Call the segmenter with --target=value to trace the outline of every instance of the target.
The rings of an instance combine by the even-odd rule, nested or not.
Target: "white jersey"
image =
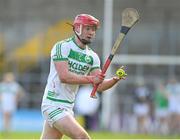
[[[8,83],[3,83],[3,81],[0,85],[0,89],[1,103],[1,107],[2,111],[7,111],[12,112],[16,110],[17,103],[16,100],[17,95],[20,90],[20,87],[18,83],[14,82]]]
[[[75,97],[77,92],[79,88],[79,84],[66,84],[61,82],[57,73],[54,62],[61,61],[67,61],[69,66],[69,71],[70,71],[79,75],[88,75],[92,70],[101,68],[100,67],[100,61],[98,55],[87,46],[86,47],[85,49],[80,48],[75,42],[73,37],[56,43],[53,47],[51,51],[50,74],[49,72],[49,74],[46,87],[44,93],[42,104],[42,106],[55,105],[61,105],[59,104],[69,107],[73,107],[74,105]]]

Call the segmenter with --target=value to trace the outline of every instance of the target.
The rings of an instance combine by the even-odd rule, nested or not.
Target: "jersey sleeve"
[[[51,52],[51,57],[53,60],[54,61],[67,61],[68,59],[69,51],[69,47],[66,47],[68,46],[64,43],[59,42],[61,43],[56,43],[53,48]]]
[[[93,60],[93,64],[90,70],[90,72],[91,72],[96,69],[100,69],[100,60],[97,54],[95,53],[94,52]]]

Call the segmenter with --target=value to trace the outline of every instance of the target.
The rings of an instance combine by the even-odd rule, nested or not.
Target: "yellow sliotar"
[[[123,77],[127,76],[126,72],[121,68],[120,68],[116,71],[116,75],[120,78],[124,78]]]

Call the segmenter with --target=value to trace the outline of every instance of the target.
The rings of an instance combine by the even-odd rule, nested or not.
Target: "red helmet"
[[[87,14],[79,14],[81,15],[77,15],[74,20],[73,25],[73,26],[82,24],[83,25],[95,25],[98,29],[100,22],[99,24],[99,20],[92,16]]]

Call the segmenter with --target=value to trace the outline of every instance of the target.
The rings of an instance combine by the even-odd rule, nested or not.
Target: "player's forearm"
[[[62,83],[73,84],[88,84],[92,83],[92,79],[91,81],[92,77],[93,76],[85,76],[77,75],[73,73],[69,72],[68,74],[61,76],[60,75],[60,79]]]
[[[90,84],[92,81],[92,76],[84,76],[78,75],[69,71],[68,68],[68,63],[66,62],[55,62],[55,66],[59,76],[59,80],[60,79],[62,83],[73,84]]]
[[[105,79],[98,87],[97,91],[100,92],[104,91],[111,88],[112,87],[120,80],[118,79],[113,78],[109,79]]]

